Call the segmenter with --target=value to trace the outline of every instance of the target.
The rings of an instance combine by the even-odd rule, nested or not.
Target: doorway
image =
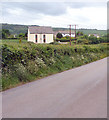
[[[37,44],[37,35],[35,35],[35,41]]]
[[[43,42],[45,43],[46,42],[45,35],[43,35]]]

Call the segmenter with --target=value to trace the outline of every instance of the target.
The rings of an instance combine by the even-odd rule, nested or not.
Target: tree
[[[6,29],[2,29],[2,38],[4,39],[9,37],[10,35],[10,31]]]
[[[28,34],[26,31],[25,36],[26,41],[27,40]]]
[[[2,31],[2,38],[5,39],[6,37],[6,33]]]
[[[83,37],[86,39],[88,39],[88,35],[85,34]]]
[[[97,44],[101,42],[97,39],[98,38],[93,35],[91,35],[89,36],[90,44]]]
[[[61,33],[58,33],[57,36],[57,38],[62,38],[63,37]]]
[[[25,34],[23,33],[21,33],[18,35],[20,39],[19,38],[19,43],[21,43],[23,38],[25,37]]]
[[[79,44],[88,44],[88,40],[86,39],[78,39],[77,42]]]
[[[108,40],[107,37],[102,37],[98,38],[98,39],[100,43],[105,43],[109,42],[109,38]]]
[[[10,33],[8,29],[3,29],[2,31],[6,33],[8,35],[10,35]]]
[[[25,36],[25,34],[24,33],[21,33],[18,35],[20,38],[24,38]]]
[[[27,31],[25,34],[25,37],[29,36],[28,35]]]
[[[83,32],[79,31],[77,32],[77,36],[82,36],[83,34]]]

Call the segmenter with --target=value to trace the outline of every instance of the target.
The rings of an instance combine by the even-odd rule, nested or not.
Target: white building
[[[28,41],[36,43],[49,43],[53,42],[53,31],[51,27],[45,26],[31,26],[29,27],[28,28]]]
[[[58,31],[54,32],[55,39],[57,35],[59,33],[61,33],[63,37],[70,36],[70,34],[68,30],[64,30],[62,31]],[[75,32],[73,31],[71,31],[71,37],[75,37]]]
[[[70,36],[70,35],[69,31],[60,31],[60,33],[61,33],[63,37]],[[75,37],[75,33],[73,32],[71,32],[71,37]]]

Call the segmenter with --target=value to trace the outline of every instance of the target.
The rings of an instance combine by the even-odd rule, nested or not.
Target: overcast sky
[[[2,2],[2,19],[0,19],[0,22],[3,23],[19,24],[32,25],[50,26],[55,27],[68,27],[69,24],[78,24],[78,28],[86,28],[103,29],[107,29],[107,2],[105,1],[97,2],[98,1],[94,2]]]

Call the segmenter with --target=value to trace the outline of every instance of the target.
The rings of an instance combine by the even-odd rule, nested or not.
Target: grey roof
[[[53,34],[54,33],[51,27],[47,26],[30,26],[29,28],[30,34]]]

